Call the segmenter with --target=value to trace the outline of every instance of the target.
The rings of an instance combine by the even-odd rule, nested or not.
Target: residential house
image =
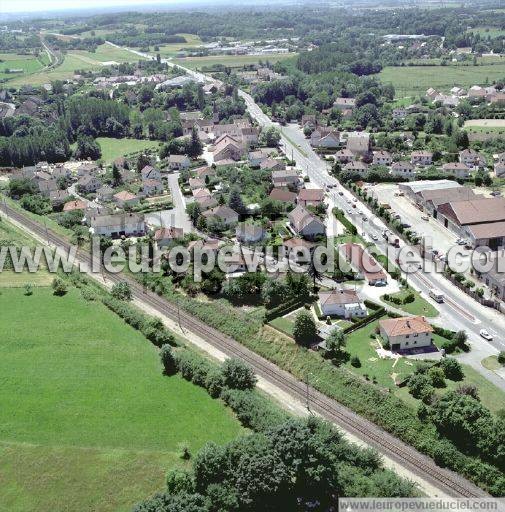
[[[392,164],[391,169],[391,175],[399,177],[409,179],[415,178],[417,171],[412,163],[405,161],[399,161],[401,162],[396,162]]]
[[[467,166],[472,169],[482,168],[486,166],[486,158],[480,153],[475,150],[471,149],[465,149],[459,153],[459,161]]]
[[[236,237],[238,242],[245,243],[257,243],[264,239],[265,234],[265,230],[262,226],[258,224],[254,224],[250,222],[242,222],[237,225],[236,230]]]
[[[326,127],[318,126],[312,133],[310,137],[310,143],[313,147],[320,148],[337,148],[340,144],[340,134],[338,130],[334,128],[330,127]]]
[[[365,177],[368,171],[368,164],[360,160],[354,160],[349,162],[343,167],[343,171],[355,173],[359,174],[361,177]]]
[[[205,188],[206,186],[205,180],[200,178],[189,178],[189,181],[188,181],[190,189],[192,190],[201,188]]]
[[[238,161],[242,157],[243,151],[242,143],[237,139],[239,138],[234,138],[228,135],[222,135],[216,142],[214,146],[213,153],[213,158],[215,162],[222,160],[229,160]]]
[[[301,205],[298,205],[295,209],[290,212],[288,216],[291,227],[295,233],[309,239],[313,239],[318,236],[321,236],[325,234],[325,227],[323,222],[317,217],[311,213]]]
[[[240,129],[240,133],[243,143],[249,147],[258,145],[260,130],[255,127],[244,127]]]
[[[503,163],[497,162],[494,166],[494,173],[497,178],[504,177],[505,175],[505,163]]]
[[[375,165],[379,165],[388,166],[392,164],[393,160],[392,155],[387,151],[381,150],[379,151],[374,151],[373,154],[373,164]]]
[[[308,128],[312,130],[316,129],[317,123],[317,118],[315,114],[305,114],[307,115],[302,115],[301,121],[301,125],[302,129]]]
[[[107,201],[111,200],[113,195],[114,195],[114,191],[113,188],[108,185],[103,186],[97,190],[97,198],[102,201]]]
[[[211,167],[207,166],[203,166],[193,170],[194,173],[196,177],[204,180],[208,177],[212,177],[216,175],[216,170]]]
[[[113,199],[116,204],[121,207],[130,206],[135,204],[139,202],[139,198],[135,195],[127,191],[121,191],[113,195]]]
[[[297,204],[298,204],[304,207],[311,206],[317,206],[323,203],[325,195],[324,190],[320,189],[308,189],[304,188],[299,191],[297,198]]]
[[[432,164],[433,160],[433,153],[428,151],[413,151],[411,155],[411,160],[410,160],[413,165],[420,166],[427,166]]]
[[[119,237],[122,236],[141,236],[145,235],[146,227],[144,216],[140,214],[132,213],[120,213],[118,214],[112,214],[92,216],[90,219],[90,230],[94,235],[101,236]]]
[[[388,342],[393,352],[405,350],[409,350],[430,347],[433,342],[432,338],[433,332],[432,326],[428,323],[424,317],[419,316],[413,317],[404,317],[379,320],[379,331],[382,338]]]
[[[51,192],[55,192],[59,189],[57,181],[53,179],[48,179],[50,180],[38,180],[37,184],[40,194],[46,197],[50,197]]]
[[[349,289],[343,289],[341,288],[328,291],[323,291],[319,292],[319,304],[321,311],[324,316],[334,316],[347,319],[367,317],[368,311],[363,301],[358,295],[356,291]]]
[[[160,181],[161,179],[161,172],[157,169],[149,165],[146,165],[141,171],[141,179],[144,180],[149,180],[147,179]]]
[[[348,137],[346,144],[346,148],[352,152],[354,156],[365,157],[370,154],[371,147],[370,134],[366,132],[351,132]]]
[[[217,201],[214,197],[206,195],[208,196],[195,197],[195,200],[199,205],[202,212],[210,209],[213,208],[218,205]]]
[[[299,175],[297,174],[296,170],[281,170],[277,171],[272,171],[272,180],[274,187],[287,187],[290,185],[295,187],[299,185],[300,181]]]
[[[353,152],[346,148],[345,148],[338,151],[334,154],[334,157],[335,161],[341,163],[339,164],[344,164],[348,163],[353,160],[355,159]]]
[[[157,248],[161,249],[167,246],[175,240],[183,238],[184,233],[182,228],[174,227],[164,227],[156,230],[154,234],[154,240]]]
[[[461,162],[451,162],[443,165],[442,168],[443,172],[456,177],[460,179],[468,179],[470,176],[470,168],[465,164]]]
[[[259,166],[261,170],[281,171],[285,170],[286,166],[284,160],[280,159],[276,159],[268,157],[262,161],[261,162]]]
[[[336,98],[333,104],[333,107],[341,111],[346,110],[351,110],[355,108],[356,104],[356,99],[354,98],[348,98],[338,97],[340,98]]]
[[[224,225],[229,226],[233,225],[237,223],[239,219],[239,215],[234,210],[229,207],[225,205],[220,205],[204,212],[203,215],[206,219],[212,218],[216,218],[220,220]]]
[[[402,107],[398,107],[393,109],[392,114],[393,119],[398,119],[402,120],[406,118],[408,114],[408,112],[406,108]]]
[[[142,193],[146,196],[152,196],[162,194],[164,190],[163,184],[161,180],[151,179],[144,179],[142,182]]]
[[[168,168],[173,171],[178,171],[189,168],[191,163],[189,158],[185,155],[174,155],[169,156],[167,160],[168,162]]]
[[[281,202],[294,204],[297,197],[296,193],[291,191],[286,188],[280,188],[274,187],[271,191],[269,195],[270,199]]]
[[[85,175],[77,181],[77,188],[80,193],[95,193],[98,189],[102,187],[102,183],[96,176],[90,175]]]
[[[248,153],[248,162],[251,167],[259,167],[262,161],[269,157],[274,150],[270,148],[261,148],[257,150]]]
[[[381,267],[373,257],[365,251],[365,250],[361,245],[354,243],[346,243],[339,248],[343,252],[344,256],[350,263],[357,273],[357,278],[364,278],[371,286],[381,285],[387,283],[387,276]]]
[[[59,190],[54,190],[56,191],[51,191],[49,194],[49,199],[53,208],[62,206],[65,202],[65,201],[69,196],[69,195],[67,191]]]
[[[193,196],[195,199],[195,200],[206,197],[211,197],[211,194],[209,189],[207,188],[199,188],[197,189],[193,189],[192,192]]]

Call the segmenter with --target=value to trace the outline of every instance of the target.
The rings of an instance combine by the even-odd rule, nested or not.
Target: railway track
[[[106,273],[108,279],[113,283],[125,281],[130,285],[133,297],[174,321],[179,322],[182,327],[195,334],[230,357],[237,357],[248,363],[257,374],[304,404],[308,397],[311,411],[336,424],[398,463],[405,467],[449,496],[470,498],[489,497],[484,491],[455,473],[436,465],[434,461],[385,431],[378,426],[299,380],[245,347],[232,338],[207,325],[169,301],[147,290],[133,278],[120,274]],[[72,246],[66,239],[4,203],[2,208],[6,216],[11,218],[50,244],[67,250]],[[80,248],[77,252],[77,259],[92,269],[92,256]]]

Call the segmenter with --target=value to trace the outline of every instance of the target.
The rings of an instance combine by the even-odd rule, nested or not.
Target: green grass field
[[[171,43],[166,45],[160,46],[159,52],[162,57],[171,57],[176,55],[179,51],[183,51],[189,48],[194,48],[202,45],[203,44],[199,36],[194,34],[175,34],[182,36],[186,39],[186,43]]]
[[[397,97],[424,95],[427,89],[431,87],[443,91],[447,91],[454,86],[469,87],[473,85],[484,84],[488,81],[490,83],[505,76],[505,62],[500,63],[475,66],[471,65],[465,66],[458,65],[452,66],[416,66],[394,67],[385,67],[378,75],[381,80],[385,83],[390,83],[394,85]]]
[[[48,62],[47,53],[42,53],[39,58],[33,55],[25,55],[9,53],[0,53],[0,79],[20,78],[26,75],[43,69]],[[21,70],[23,71],[12,73],[13,72],[8,73],[7,70]]]
[[[70,51],[64,55],[64,61],[57,67],[24,77],[17,77],[9,81],[9,86],[20,86],[26,83],[37,85],[48,83],[52,80],[63,80],[72,77],[77,70],[98,70],[102,68],[105,63],[114,62],[118,63],[129,62],[133,62],[143,59],[132,53],[125,50],[119,49],[108,44],[104,44],[99,46],[95,52],[90,52],[78,50]]]
[[[468,32],[472,32],[475,34],[479,34],[485,38],[489,36],[490,37],[494,38],[505,35],[505,30],[495,27],[487,27],[483,26],[481,27],[477,27],[469,29]]]
[[[297,54],[289,54],[254,55],[225,55],[215,56],[197,57],[177,58],[173,59],[174,63],[190,69],[198,69],[215,65],[225,65],[223,66],[238,68],[243,66],[256,64],[267,61],[273,63],[291,58]]]
[[[158,147],[159,143],[155,141],[131,139],[129,138],[119,139],[102,137],[96,139],[101,148],[102,154],[102,158],[106,163],[110,163],[117,158],[135,152]]]
[[[85,301],[74,288],[65,297],[55,297],[50,288],[35,288],[32,296],[25,296],[22,289],[2,288],[0,295],[2,318],[0,325],[0,373],[3,377],[0,392],[0,481],[2,509],[10,512],[99,511],[129,511],[135,503],[163,487],[164,474],[169,467],[184,464],[178,453],[178,443],[186,441],[194,454],[207,440],[223,443],[232,439],[243,429],[222,403],[210,398],[205,391],[176,376],[163,377],[156,349],[137,332],[99,303]]]

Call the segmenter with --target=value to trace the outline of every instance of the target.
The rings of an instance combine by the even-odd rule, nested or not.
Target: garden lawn
[[[414,301],[406,304],[396,304],[388,300],[385,300],[383,295],[380,299],[390,306],[401,310],[413,315],[416,315],[430,317],[435,317],[439,315],[439,313],[437,309],[422,297],[418,291],[412,288],[403,289],[399,292],[389,295],[392,297],[396,297],[403,299],[412,292],[415,298]]]
[[[293,336],[294,323],[290,318],[284,317],[278,317],[269,322],[272,326],[276,328],[282,332],[290,336]]]
[[[353,332],[346,337],[346,350],[351,357],[355,356],[359,357],[362,367],[356,368],[351,365],[350,361],[346,363],[346,367],[353,372],[361,376],[367,377],[371,380],[375,379],[379,386],[396,389],[392,375],[396,377],[396,381],[401,381],[411,374],[414,369],[414,364],[410,361],[402,357],[395,363],[395,359],[380,359],[375,349],[378,347],[378,342],[370,336],[375,333],[375,329],[379,322],[375,321]]]
[[[159,146],[159,142],[147,140],[142,140],[126,138],[121,139],[100,137],[96,139],[96,140],[100,146],[102,153],[102,159],[107,163],[112,163],[115,159],[132,153],[149,149],[156,148]]]
[[[471,65],[465,66],[459,65],[437,66],[419,66],[385,67],[378,75],[382,82],[394,84],[397,97],[410,96],[424,96],[427,89],[431,87],[447,93],[452,86],[468,87],[494,81],[502,78],[505,74],[505,62],[475,66]]]
[[[207,441],[228,442],[243,430],[230,411],[219,401],[211,399],[203,389],[195,386],[178,376],[166,377],[162,375],[157,351],[144,337],[99,303],[85,301],[73,287],[64,297],[55,297],[50,288],[35,288],[31,297],[18,288],[2,288],[0,296],[0,373],[2,380],[0,391],[0,495],[3,509],[12,512],[51,512],[58,510],[128,511],[137,502],[163,487],[164,474],[171,466],[184,464],[178,453],[178,443],[186,441],[193,455]]]

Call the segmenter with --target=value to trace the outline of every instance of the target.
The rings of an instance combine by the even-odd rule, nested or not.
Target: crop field
[[[394,67],[385,67],[378,75],[382,82],[392,84],[395,88],[397,97],[424,95],[427,89],[431,87],[446,92],[453,86],[468,87],[492,82],[505,76],[505,62],[475,66],[471,65],[465,66],[459,65],[451,66],[416,66]]]
[[[9,85],[16,86],[20,86],[26,83],[37,85],[48,83],[52,80],[64,80],[72,77],[77,70],[98,70],[108,63],[117,63],[137,61],[142,58],[130,52],[112,46],[107,43],[98,47],[96,52],[90,52],[79,50],[70,51],[64,55],[64,61],[58,66],[49,70],[44,70],[39,73],[35,73],[27,77],[17,77],[10,81]]]
[[[110,163],[119,157],[135,152],[158,147],[160,142],[155,141],[134,139],[128,138],[120,139],[101,137],[96,139],[96,140],[100,146],[102,153],[102,158],[105,163]]]
[[[85,301],[78,290],[72,289],[63,297],[53,296],[51,288],[33,288],[33,295],[26,296],[23,288],[1,288],[0,293],[0,372],[2,379],[0,390],[0,425],[1,509],[11,512],[50,512],[67,510],[103,512],[130,511],[136,502],[163,488],[164,474],[168,468],[188,464],[180,458],[179,443],[186,442],[193,454],[207,441],[227,443],[243,430],[232,414],[221,402],[211,399],[204,390],[176,376],[168,378],[162,375],[157,350],[141,335],[99,303]]]
[[[198,57],[174,58],[173,62],[189,69],[201,69],[204,67],[209,67],[215,65],[221,65],[238,68],[248,65],[252,65],[267,61],[273,63],[291,58],[297,54],[291,53],[285,54],[279,53],[281,54],[257,55],[227,55]]]

